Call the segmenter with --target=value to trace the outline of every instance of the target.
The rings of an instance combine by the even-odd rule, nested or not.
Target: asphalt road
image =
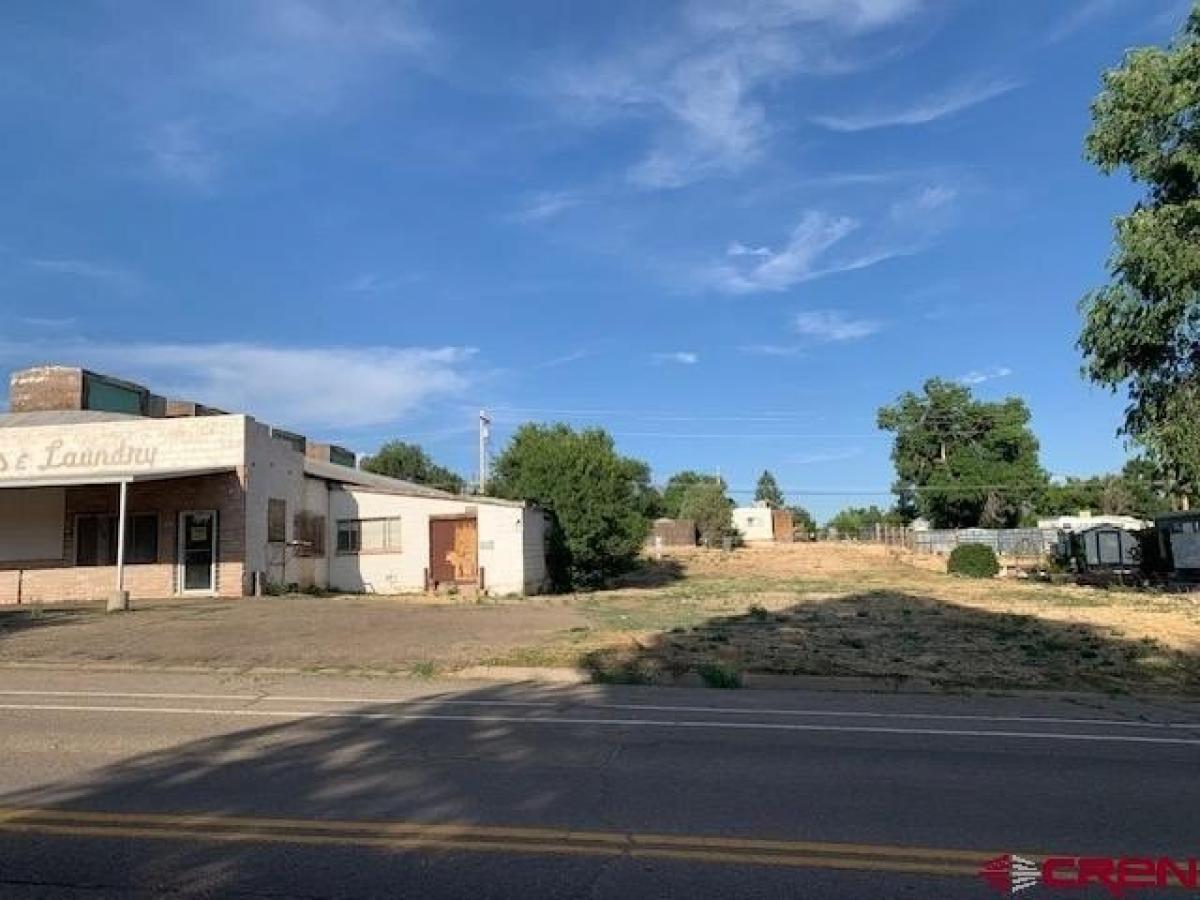
[[[596,898],[995,897],[975,872],[999,853],[1194,857],[1200,830],[1200,708],[1182,703],[1105,699],[973,698],[596,687],[557,688],[314,678],[0,669],[0,897]]]

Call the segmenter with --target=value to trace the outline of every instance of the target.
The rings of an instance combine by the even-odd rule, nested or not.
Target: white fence
[[[948,554],[960,544],[982,544],[990,547],[999,555],[1015,557],[1035,557],[1056,551],[1060,540],[1060,532],[1055,529],[1021,528],[1011,529],[988,529],[980,528],[915,530],[903,527],[878,525],[853,534],[829,534],[832,539],[849,539],[909,548],[918,552]]]
[[[1013,529],[975,529],[943,529],[912,532],[912,548],[917,551],[942,554],[948,554],[956,547],[963,544],[981,544],[991,547],[998,555],[1022,557],[1040,556],[1055,550],[1059,541],[1059,531],[1055,529],[1021,528]]]

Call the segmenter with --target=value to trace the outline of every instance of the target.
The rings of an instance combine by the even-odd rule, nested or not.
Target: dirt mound
[[[670,558],[680,561],[688,575],[730,577],[754,575],[770,578],[801,578],[817,576],[837,576],[869,571],[877,573],[882,569],[920,569],[926,571],[945,572],[945,560],[940,557],[914,553],[906,549],[873,544],[820,542],[814,543],[751,545],[731,553],[700,548],[671,548]]]

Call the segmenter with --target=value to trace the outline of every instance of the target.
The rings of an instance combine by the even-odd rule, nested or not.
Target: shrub
[[[720,663],[708,663],[700,666],[697,671],[707,687],[719,689],[736,689],[742,687],[742,678],[738,671],[727,665]]]
[[[990,578],[996,576],[1000,569],[997,557],[991,547],[981,544],[964,544],[954,548],[949,558],[947,571],[952,574],[957,574],[977,578]]]

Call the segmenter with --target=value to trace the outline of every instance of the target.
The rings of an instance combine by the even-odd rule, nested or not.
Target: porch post
[[[108,604],[108,611],[116,611],[128,609],[128,594],[125,589],[125,557],[128,481],[122,480],[119,485],[118,523],[115,592]]]

